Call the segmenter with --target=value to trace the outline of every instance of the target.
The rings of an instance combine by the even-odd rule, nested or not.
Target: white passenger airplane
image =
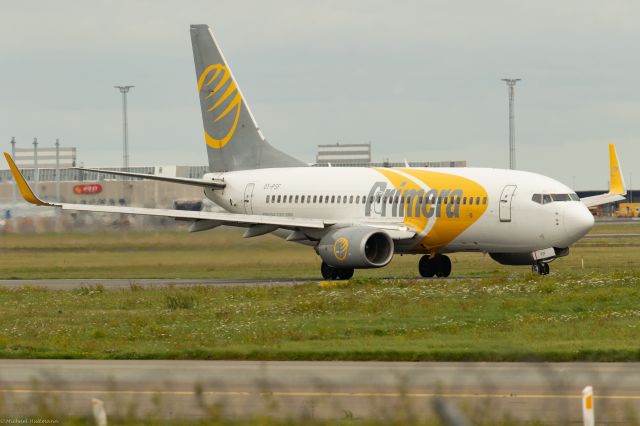
[[[191,25],[191,36],[210,170],[202,179],[189,179],[87,169],[102,173],[157,180],[202,187],[206,196],[228,212],[222,213],[44,202],[34,194],[9,155],[5,155],[25,201],[42,206],[54,206],[62,209],[162,216],[191,221],[190,232],[201,231],[227,225],[246,228],[245,238],[271,233],[285,239],[312,246],[322,260],[321,273],[325,279],[349,279],[357,268],[379,268],[388,264],[395,253],[421,254],[418,270],[423,277],[450,276],[451,264],[446,252],[486,252],[497,262],[509,265],[529,265],[539,274],[549,274],[549,261],[568,254],[570,246],[584,236],[595,222],[587,207],[623,200],[626,191],[614,146],[610,145],[610,193],[581,199],[567,186],[550,178],[529,172],[480,168],[339,168],[311,167],[273,148],[262,135],[209,27],[205,25]]]

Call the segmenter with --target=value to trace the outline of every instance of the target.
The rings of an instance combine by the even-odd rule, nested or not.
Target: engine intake
[[[385,266],[391,261],[394,251],[394,242],[386,232],[369,227],[349,227],[339,229],[329,233],[322,238],[317,247],[317,252],[325,263],[336,268],[376,268]]]

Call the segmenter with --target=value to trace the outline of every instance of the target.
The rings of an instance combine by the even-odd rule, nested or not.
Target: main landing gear
[[[431,259],[429,255],[425,255],[420,258],[418,267],[420,276],[430,278],[435,276],[440,277],[447,277],[450,275],[452,267],[449,256],[438,254]]]
[[[540,261],[538,261],[532,265],[532,272],[541,275],[548,275],[550,272],[550,268],[548,263]]]
[[[336,268],[329,265],[323,262],[322,261],[321,268],[321,273],[324,279],[331,280],[347,280],[352,278],[354,273],[354,268]]]

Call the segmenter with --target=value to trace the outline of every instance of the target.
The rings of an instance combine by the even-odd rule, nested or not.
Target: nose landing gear
[[[532,265],[532,272],[541,275],[548,275],[550,272],[550,268],[548,263],[540,261],[538,261]]]
[[[440,277],[447,277],[450,275],[452,267],[449,256],[439,254],[432,258],[428,255],[423,255],[420,259],[418,267],[420,275],[423,277],[430,278],[435,276]]]

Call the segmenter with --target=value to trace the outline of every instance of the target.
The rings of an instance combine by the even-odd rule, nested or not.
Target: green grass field
[[[310,247],[284,241],[272,236],[265,236],[248,239],[241,238],[241,230],[222,229],[202,233],[172,232],[141,233],[117,232],[90,234],[77,233],[65,234],[5,234],[0,236],[0,279],[59,278],[282,278],[291,277],[315,279],[320,277],[320,259]],[[584,273],[612,270],[636,270],[640,259],[640,238],[584,240],[571,250],[571,255],[552,263],[552,272],[575,271],[584,265]],[[526,267],[501,266],[485,255],[476,253],[452,254],[453,276],[491,276],[519,271],[527,271]],[[356,277],[417,277],[418,256],[396,256],[386,268],[356,271]],[[608,225],[595,226],[593,233],[640,233],[640,224]]]
[[[107,291],[99,286],[63,291],[28,288],[0,291],[0,357],[141,359],[150,358],[192,359],[439,360],[606,360],[640,360],[640,273],[576,274],[564,273],[546,277],[535,277],[526,272],[493,278],[453,281],[442,280],[390,281],[364,279],[342,284],[308,283],[291,287],[261,288],[217,288],[209,287],[145,289],[133,286],[128,290]]]
[[[218,288],[199,286],[188,288],[141,288],[133,281],[129,290],[105,291],[100,285],[69,291],[54,291],[27,287],[0,290],[0,357],[255,359],[484,360],[640,360],[640,299],[639,238],[586,240],[573,249],[571,255],[553,263],[550,277],[533,276],[527,267],[505,267],[480,254],[453,255],[454,273],[460,280],[382,280],[376,277],[416,277],[416,256],[397,257],[387,269],[359,271],[350,283],[328,284],[311,280],[318,276],[319,261],[311,249],[272,238],[241,239],[235,230],[197,234],[175,233],[129,234],[121,233],[54,235],[2,235],[0,270],[4,278],[211,277],[257,278],[308,277],[311,282],[290,287],[248,288]],[[637,233],[636,225],[616,227],[613,232]]]

